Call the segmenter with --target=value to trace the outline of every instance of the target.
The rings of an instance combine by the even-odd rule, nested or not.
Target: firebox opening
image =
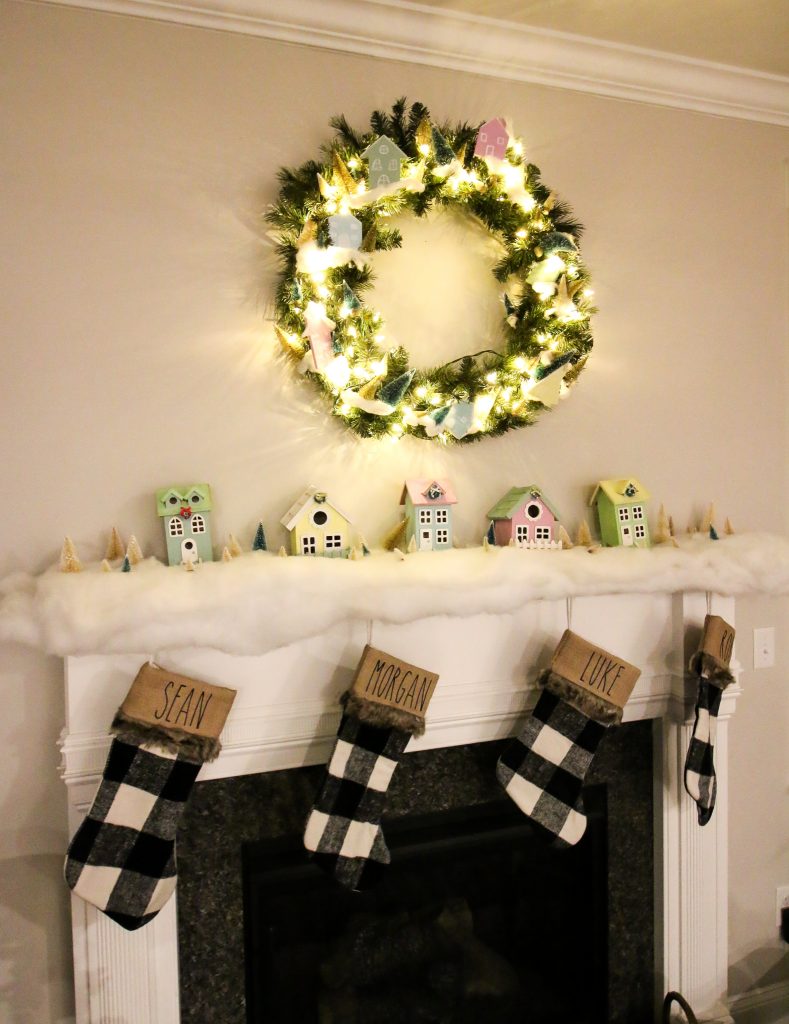
[[[377,888],[365,893],[347,893],[306,860],[299,836],[243,844],[244,909],[247,1021],[251,1024],[377,1024],[465,1022],[605,1024],[608,1019],[608,955],[606,786],[598,785],[584,791],[589,827],[578,846],[559,850],[508,801],[387,821],[385,832],[393,860]]]

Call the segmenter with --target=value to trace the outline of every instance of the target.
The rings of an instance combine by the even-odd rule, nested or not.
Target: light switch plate
[[[754,651],[754,669],[767,668],[773,667],[775,662],[775,631],[773,627],[756,628],[753,633]]]

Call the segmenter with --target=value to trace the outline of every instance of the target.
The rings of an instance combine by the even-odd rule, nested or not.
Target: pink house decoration
[[[304,335],[309,339],[314,369],[318,372],[322,372],[334,356],[333,339],[333,331],[336,325],[327,315],[325,307],[322,303],[311,301],[307,305],[304,315],[305,323]]]
[[[510,136],[504,122],[499,118],[493,118],[482,125],[478,132],[474,155],[480,157],[493,157],[499,159],[504,159]]]
[[[560,521],[557,511],[537,486],[512,487],[488,513],[489,522],[488,541],[500,546],[508,546],[511,542],[517,547],[532,549],[562,549],[562,542],[559,538]]]

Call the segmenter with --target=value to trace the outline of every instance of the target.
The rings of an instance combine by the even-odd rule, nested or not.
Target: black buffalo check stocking
[[[684,782],[686,790],[696,803],[699,825],[706,825],[713,815],[717,791],[717,780],[714,765],[714,751],[718,713],[724,689],[734,681],[728,666],[735,631],[718,616],[707,616],[701,648],[690,660],[690,669],[698,678],[694,724],[685,762]]]
[[[152,666],[144,666],[112,725],[113,739],[101,782],[92,805],[69,846],[64,870],[66,882],[76,895],[89,902],[126,929],[133,930],[147,923],[161,910],[176,888],[175,838],[179,821],[203,761],[214,759],[220,752],[218,733],[231,704],[233,691],[168,674]],[[196,728],[204,730],[203,734],[187,731]]]
[[[411,737],[424,733],[426,710],[438,681],[437,675],[375,649],[368,644],[365,648],[352,685],[342,699],[344,711],[324,781],[306,824],[304,843],[315,862],[351,891],[369,888],[377,879],[391,858],[380,824],[390,782]]]
[[[390,854],[383,837],[380,820],[384,811],[388,786],[412,733],[404,729],[370,723],[359,716],[359,707],[349,709],[346,703],[346,712],[343,716],[322,787],[307,822],[304,838],[305,847],[313,854],[315,861],[345,887],[354,890],[368,889],[377,879],[383,865],[390,863]]]
[[[584,641],[567,630],[557,648],[550,668],[542,674],[539,681],[543,688],[535,707],[518,736],[504,749],[497,766],[497,779],[523,812],[548,831],[562,845],[575,845],[585,833],[587,821],[581,797],[584,781],[600,742],[610,726],[621,721],[623,706],[639,674],[639,670]],[[612,702],[612,695],[621,701],[619,705]]]

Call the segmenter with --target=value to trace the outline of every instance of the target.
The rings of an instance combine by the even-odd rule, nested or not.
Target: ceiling
[[[548,29],[781,75],[789,75],[789,0],[420,0],[425,6],[490,17],[538,28]]]

